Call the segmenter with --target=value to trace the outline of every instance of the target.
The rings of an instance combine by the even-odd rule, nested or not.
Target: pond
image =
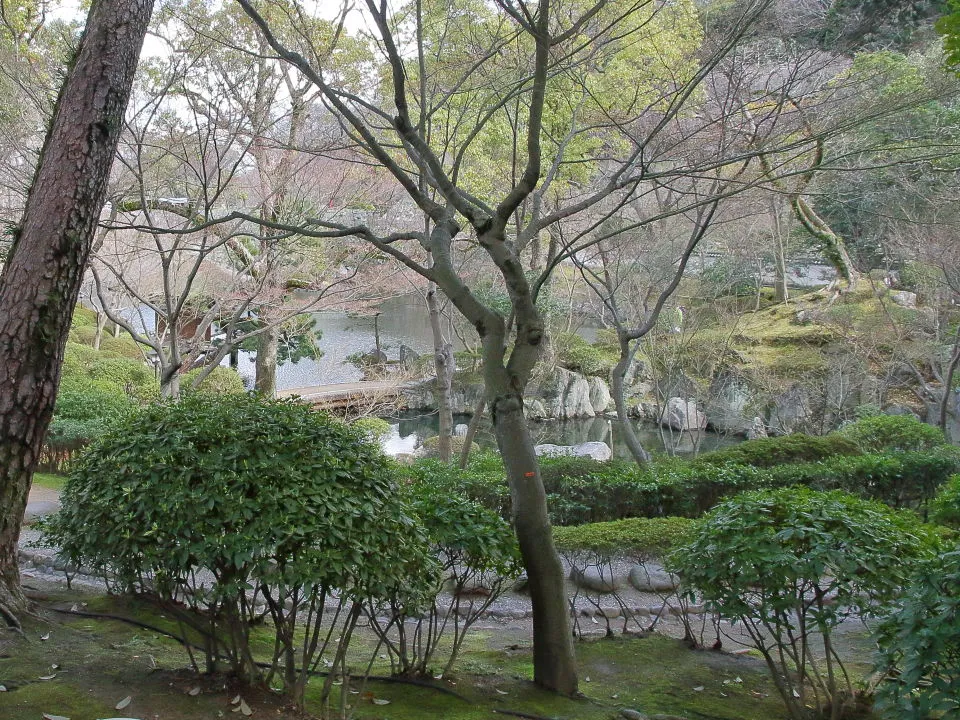
[[[622,431],[616,419],[598,417],[594,418],[539,422],[529,421],[529,426],[534,444],[574,445],[590,441],[601,441],[611,445],[615,457],[628,460],[632,459],[622,438]],[[704,431],[699,433],[683,433],[660,428],[649,422],[635,421],[634,426],[641,442],[646,449],[656,454],[688,456],[735,444],[743,438]],[[392,455],[413,453],[426,438],[438,435],[438,413],[405,412],[386,419],[391,425],[390,434],[384,438],[382,444],[385,454]],[[481,448],[495,448],[496,444],[489,420],[485,418],[477,434],[476,441]],[[469,416],[454,416],[454,425],[466,425],[470,420]]]

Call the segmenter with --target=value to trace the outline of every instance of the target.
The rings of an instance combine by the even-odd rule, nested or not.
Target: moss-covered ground
[[[674,715],[690,719],[745,720],[784,717],[783,709],[761,662],[750,656],[691,650],[680,641],[662,636],[599,639],[577,643],[583,697],[573,700],[541,691],[531,683],[532,665],[528,629],[506,626],[484,628],[469,638],[453,676],[433,683],[436,688],[371,681],[363,689],[353,688],[348,700],[357,719],[410,720],[428,718],[463,720],[512,716],[598,720],[618,717],[623,707]],[[60,614],[54,608],[120,615],[174,631],[175,623],[144,604],[129,600],[54,590],[37,598],[37,616],[26,620],[24,637],[3,636],[0,657],[0,720],[40,720],[45,713],[80,720],[121,717],[161,720],[230,717],[232,699],[240,693],[256,717],[287,718],[297,717],[274,692],[242,689],[229,676],[196,674],[182,645],[158,633],[115,620]],[[308,693],[308,710],[315,710],[319,682]],[[118,712],[116,705],[129,696],[130,704]],[[387,674],[384,663],[373,672]],[[390,704],[375,704],[372,699],[387,700]]]

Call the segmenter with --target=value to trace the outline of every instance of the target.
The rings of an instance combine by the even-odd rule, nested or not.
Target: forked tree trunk
[[[26,607],[17,564],[17,544],[33,471],[52,414],[59,381],[64,349],[99,216],[141,47],[153,5],[152,0],[94,0],[74,64],[61,91],[28,198],[22,222],[0,282],[0,609],[10,625]]]

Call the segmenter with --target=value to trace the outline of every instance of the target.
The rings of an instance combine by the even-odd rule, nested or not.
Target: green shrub
[[[754,439],[726,448],[702,455],[696,462],[700,464],[714,464],[731,463],[765,468],[791,463],[813,462],[837,456],[859,455],[861,451],[855,442],[845,437],[835,434],[824,436],[811,436],[799,433],[784,436]]]
[[[960,718],[960,574],[960,546],[922,565],[914,577],[900,607],[881,624],[877,637],[880,650],[878,669],[886,676],[877,689],[878,707],[886,718],[901,720],[926,720],[930,718]]]
[[[61,497],[63,508],[48,525],[47,535],[71,564],[87,564],[108,578],[111,589],[147,592],[158,599],[164,611],[203,635],[210,667],[225,657],[236,675],[254,683],[262,676],[249,647],[250,628],[258,615],[253,600],[262,597],[275,629],[274,662],[285,666],[279,677],[289,698],[300,707],[310,668],[322,654],[342,658],[338,642],[348,643],[362,604],[394,595],[401,587],[412,606],[436,581],[437,569],[426,542],[391,477],[382,454],[361,433],[295,402],[268,402],[249,395],[210,396],[195,393],[174,404],[160,402],[137,412],[97,441],[74,468]],[[317,643],[310,630],[329,618],[324,605],[334,595],[341,604],[333,620],[336,628]],[[323,703],[329,696],[329,681],[320,696]],[[333,666],[330,678],[345,668]],[[209,571],[210,577],[197,576],[200,569]]]
[[[242,379],[238,372],[231,368],[218,366],[212,370],[202,382],[198,388],[194,388],[193,384],[196,378],[205,369],[199,368],[185,373],[181,379],[181,390],[186,393],[199,392],[216,395],[239,394],[246,392]]]
[[[618,355],[605,348],[592,345],[577,333],[557,333],[551,337],[552,346],[557,357],[559,366],[587,375],[592,375],[607,378],[612,368],[618,360]]]
[[[446,675],[452,669],[468,630],[521,572],[521,560],[515,536],[509,524],[493,512],[472,501],[435,487],[418,484],[406,486],[405,495],[410,506],[415,512],[441,565],[445,583],[437,584],[425,614],[409,603],[403,588],[379,605],[369,606],[368,617],[371,626],[390,654],[392,665],[401,674],[433,677],[437,674],[430,666],[442,644],[447,655],[439,674]],[[449,601],[441,602],[441,589],[451,592]]]
[[[892,415],[877,415],[860,419],[835,433],[852,441],[864,452],[921,452],[941,446],[947,442],[942,430],[934,426],[923,423],[912,416]]]
[[[391,432],[391,426],[388,421],[377,417],[362,417],[352,422],[351,425],[362,432],[369,441],[377,444]]]
[[[423,457],[430,458],[438,457],[439,451],[439,436],[432,436],[425,439],[422,445],[421,452]],[[459,458],[465,443],[465,437],[459,436],[452,436],[450,439],[452,457],[455,459]],[[478,451],[480,447],[475,443],[471,443],[471,453]]]
[[[881,503],[863,500],[841,492],[821,493],[803,487],[748,492],[723,502],[697,524],[691,541],[677,549],[669,559],[673,569],[681,575],[688,597],[698,596],[721,617],[740,623],[752,646],[763,655],[792,719],[799,720],[826,716],[839,718],[854,705],[856,694],[838,655],[832,649],[832,631],[847,617],[863,617],[888,607],[908,579],[910,566],[933,553],[934,542],[912,513],[897,513]]]
[[[694,521],[687,518],[666,517],[662,518],[633,518],[616,521],[553,528],[553,537],[558,550],[563,551],[587,550],[610,555],[626,555],[633,558],[648,559],[664,557],[686,540]]]
[[[960,530],[960,474],[950,476],[948,481],[941,487],[931,506],[931,517],[932,521],[955,528]]]

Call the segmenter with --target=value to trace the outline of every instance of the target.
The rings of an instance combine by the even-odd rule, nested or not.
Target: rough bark
[[[789,297],[789,290],[787,281],[786,255],[785,250],[783,226],[781,215],[775,199],[772,196],[769,200],[773,232],[773,242],[775,273],[775,298],[778,303],[788,302]]]
[[[256,354],[255,371],[255,391],[268,398],[273,398],[276,394],[276,376],[278,349],[280,330],[277,325],[272,325],[259,336]]]
[[[98,0],[92,6],[74,65],[62,89],[27,202],[21,226],[0,282],[0,514],[0,603],[10,624],[26,605],[19,583],[17,545],[34,466],[52,415],[66,340],[93,240],[143,38],[152,10],[152,0]]]

